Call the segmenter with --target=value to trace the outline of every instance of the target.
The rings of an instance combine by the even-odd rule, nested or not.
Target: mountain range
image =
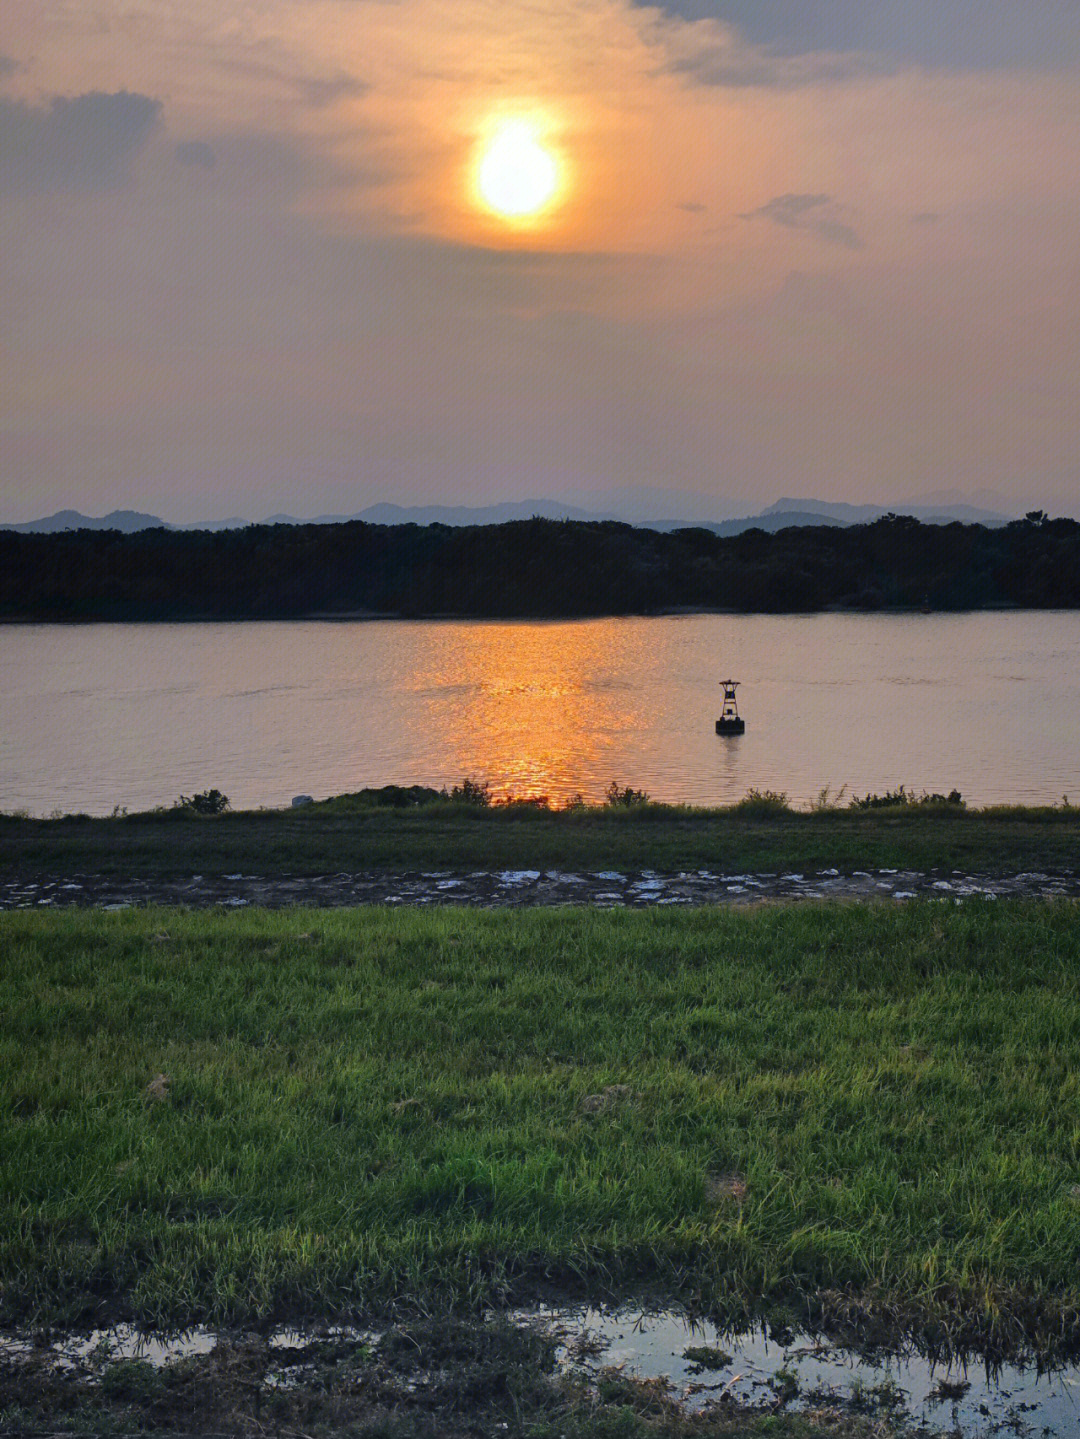
[[[623,521],[626,517],[614,512],[592,512],[556,501],[540,499],[475,507],[435,505],[404,506],[382,502],[351,514],[323,514],[304,519],[279,512],[257,523],[238,517],[174,526],[160,517],[133,510],[115,510],[101,517],[86,516],[74,509],[65,509],[40,519],[17,524],[0,525],[0,529],[24,533],[52,533],[75,529],[116,530],[126,534],[158,527],[173,530],[217,530],[241,528],[253,523],[272,525],[331,524],[358,521],[379,525],[440,524],[451,526],[486,525],[536,517],[588,521]],[[718,535],[731,536],[755,527],[771,532],[791,527],[817,525],[840,527],[872,522],[891,512],[887,507],[784,497],[756,515],[720,520],[634,519],[636,527],[665,531],[691,527],[704,528]],[[1007,524],[1012,516],[963,502],[940,504],[903,504],[894,509],[928,523],[965,522],[997,527]]]

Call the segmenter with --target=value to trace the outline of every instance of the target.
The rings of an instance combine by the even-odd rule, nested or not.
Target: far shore
[[[1079,612],[1080,606],[1026,606],[1006,601],[961,607],[939,608],[916,605],[885,605],[865,606],[830,604],[814,609],[786,610],[724,606],[671,606],[658,609],[620,610],[597,612],[536,614],[467,612],[420,612],[355,610],[238,614],[197,613],[178,615],[146,615],[90,616],[42,614],[36,615],[0,615],[0,625],[15,626],[67,625],[74,626],[127,624],[136,625],[224,624],[386,621],[472,623],[557,624],[637,618],[672,618],[700,615],[811,617],[815,615],[916,615],[935,617],[993,612],[1028,613]]]

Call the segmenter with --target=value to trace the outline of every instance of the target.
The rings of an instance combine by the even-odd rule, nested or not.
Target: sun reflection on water
[[[427,700],[420,724],[435,724],[449,740],[448,773],[488,776],[495,798],[546,796],[561,803],[580,790],[595,795],[616,775],[607,771],[618,766],[614,754],[626,735],[644,722],[640,694],[616,675],[640,667],[642,657],[626,627],[565,624],[535,625],[496,624],[471,626],[454,634],[452,645],[432,647],[424,667],[415,673],[415,687]]]

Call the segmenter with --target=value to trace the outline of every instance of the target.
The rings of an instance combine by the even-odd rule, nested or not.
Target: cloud
[[[204,141],[187,141],[177,145],[175,153],[177,160],[184,165],[209,170],[215,168],[216,158],[213,148]]]
[[[354,98],[364,96],[370,88],[366,81],[345,74],[340,74],[328,77],[296,79],[294,82],[298,91],[306,103],[314,108],[321,108],[332,104],[342,98]]]
[[[13,58],[6,54],[0,53],[0,81],[5,79],[19,72],[21,68],[19,64]]]
[[[852,249],[861,248],[861,241],[853,228],[838,217],[839,207],[829,194],[806,194],[790,193],[777,196],[756,210],[742,213],[739,218],[749,220],[760,217],[786,228],[812,231],[826,241]]]
[[[838,84],[867,77],[887,75],[895,72],[896,64],[881,55],[850,52],[819,52],[791,55],[778,53],[750,42],[730,27],[706,21],[684,25],[666,35],[671,55],[668,66],[670,73],[683,76],[702,86],[791,90],[819,85]]]
[[[926,0],[831,0],[826,4],[794,3],[790,0],[634,0],[693,24],[704,20],[735,28],[748,44],[775,64],[787,58],[839,62],[845,57],[876,57],[878,64],[913,64],[941,69],[972,70],[1019,68],[1053,69],[1074,63],[1080,54],[1080,14],[1074,0],[984,0]]]
[[[11,193],[73,193],[109,189],[124,183],[133,157],[159,121],[161,102],[145,95],[122,91],[112,94],[92,92],[74,98],[56,97],[47,105],[35,106],[0,98],[0,191]]]

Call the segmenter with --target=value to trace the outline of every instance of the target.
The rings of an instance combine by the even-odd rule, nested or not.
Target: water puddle
[[[1057,1439],[1080,1434],[1080,1365],[1064,1366],[1048,1371],[1013,1364],[991,1369],[979,1362],[933,1361],[915,1351],[864,1356],[816,1336],[790,1333],[778,1338],[759,1331],[737,1335],[674,1310],[542,1305],[510,1313],[513,1324],[542,1330],[556,1341],[556,1362],[561,1372],[579,1374],[599,1385],[610,1370],[643,1381],[665,1381],[671,1396],[693,1413],[744,1407],[759,1412],[825,1408],[890,1420],[906,1433],[955,1439],[987,1439],[1008,1435]],[[292,1389],[316,1377],[328,1344],[363,1351],[377,1359],[386,1331],[338,1325],[327,1328],[286,1327],[263,1336],[218,1334],[202,1327],[171,1336],[126,1326],[66,1336],[51,1343],[36,1343],[24,1335],[0,1334],[0,1364],[19,1368],[32,1363],[95,1385],[111,1363],[138,1358],[157,1369],[184,1359],[207,1360],[221,1344],[265,1345],[266,1363],[261,1382],[265,1389]],[[421,1375],[407,1389],[426,1383]]]
[[[597,1377],[610,1368],[642,1380],[666,1380],[685,1407],[697,1412],[732,1401],[757,1408],[811,1408],[825,1403],[856,1412],[902,1419],[925,1430],[967,1436],[1072,1436],[1080,1434],[1080,1365],[1048,1372],[1006,1364],[992,1371],[977,1362],[933,1362],[915,1351],[867,1358],[809,1335],[793,1335],[780,1342],[760,1332],[735,1336],[709,1323],[693,1322],[677,1311],[541,1307],[514,1312],[515,1323],[544,1326],[558,1341],[559,1365]]]

